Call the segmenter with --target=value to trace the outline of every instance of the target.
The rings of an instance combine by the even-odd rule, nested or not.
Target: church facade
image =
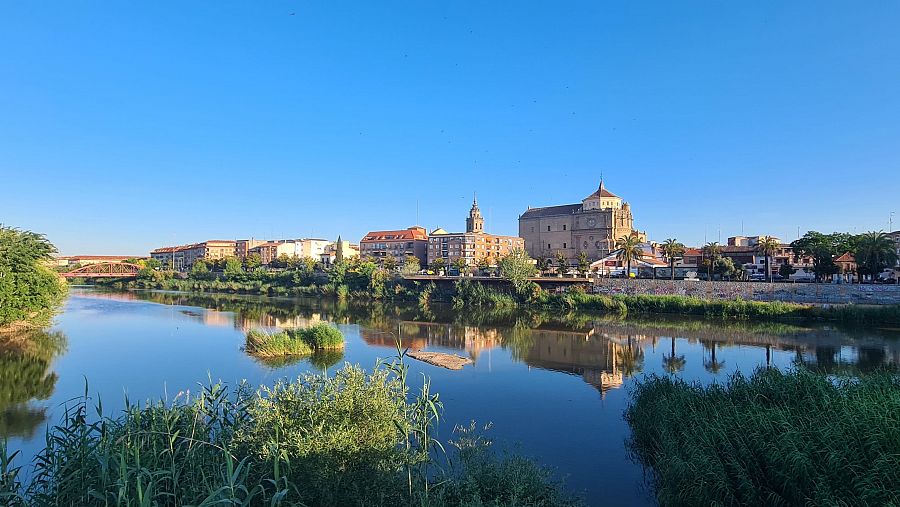
[[[582,203],[536,208],[530,208],[519,217],[519,236],[524,239],[526,250],[532,258],[555,258],[558,252],[563,252],[573,265],[581,253],[585,252],[589,261],[593,262],[606,256],[615,249],[616,239],[636,233],[642,241],[646,241],[646,234],[636,231],[633,226],[633,217],[630,205],[621,198],[607,190],[601,180],[599,188],[580,202]]]

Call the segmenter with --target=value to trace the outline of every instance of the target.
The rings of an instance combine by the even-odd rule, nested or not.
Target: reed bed
[[[342,349],[344,345],[344,337],[340,330],[335,327],[325,323],[320,323],[307,328],[288,329],[273,333],[255,329],[248,332],[246,336],[245,351],[252,355],[263,358],[272,358],[288,356],[307,356],[319,351],[336,350]]]
[[[371,373],[347,364],[332,376],[309,374],[254,391],[244,385],[231,389],[217,383],[192,396],[179,395],[174,402],[129,403],[119,416],[106,415],[99,401],[91,408],[87,386],[83,397],[68,404],[61,423],[48,430],[45,448],[38,453],[29,475],[15,463],[17,456],[0,447],[0,504],[11,506],[239,506],[424,505],[443,506],[494,505],[566,506],[579,504],[545,469],[522,457],[496,456],[483,439],[467,437],[451,443],[452,456],[433,438],[442,416],[442,404],[425,379],[420,391],[409,393],[402,351],[399,359],[377,366]]]
[[[661,505],[900,505],[900,377],[884,372],[858,377],[830,377],[801,370],[787,372],[761,369],[749,378],[737,373],[724,385],[701,386],[668,377],[651,376],[636,385],[625,417],[633,430],[630,446],[639,460],[651,468],[657,496]]]

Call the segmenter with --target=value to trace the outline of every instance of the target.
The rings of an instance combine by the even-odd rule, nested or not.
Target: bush
[[[631,446],[640,460],[652,468],[661,505],[897,505],[900,501],[900,467],[896,466],[900,450],[900,425],[896,424],[900,407],[900,377],[886,372],[855,378],[834,378],[803,371],[784,373],[777,370],[759,370],[750,378],[735,374],[726,385],[703,387],[667,377],[652,376],[637,384],[625,416],[633,431]]]
[[[0,327],[11,325],[40,326],[47,324],[55,311],[65,298],[67,285],[57,273],[47,266],[52,259],[51,254],[56,251],[55,247],[41,235],[31,232],[0,226]]]

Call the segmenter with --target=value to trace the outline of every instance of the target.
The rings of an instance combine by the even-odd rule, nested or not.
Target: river
[[[589,504],[653,505],[641,466],[633,462],[627,452],[628,427],[623,418],[631,384],[645,374],[674,375],[704,383],[724,381],[736,371],[751,373],[755,368],[768,365],[781,368],[812,367],[831,372],[853,372],[900,365],[900,333],[896,330],[855,330],[775,324],[725,324],[694,319],[644,317],[625,320],[608,320],[584,315],[520,312],[456,312],[446,308],[423,309],[378,305],[344,305],[324,301],[238,296],[191,295],[153,291],[109,292],[75,287],[51,330],[29,337],[13,337],[0,347],[0,432],[9,439],[10,449],[23,451],[17,462],[24,465],[43,444],[46,426],[58,420],[66,401],[88,392],[92,398],[101,397],[106,414],[122,407],[126,396],[132,401],[176,396],[210,382],[265,384],[306,371],[337,368],[346,361],[368,367],[394,354],[394,338],[400,332],[404,346],[462,354],[475,360],[461,371],[450,371],[410,360],[412,379],[428,376],[446,406],[440,434],[446,440],[456,425],[492,424],[486,434],[501,447],[530,456],[555,469],[571,489],[582,494]],[[345,352],[280,364],[266,364],[249,357],[241,349],[247,329],[303,326],[320,321],[335,322],[347,337]]]

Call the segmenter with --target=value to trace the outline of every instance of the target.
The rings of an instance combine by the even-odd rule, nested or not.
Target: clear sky
[[[408,227],[418,220],[424,227],[460,230],[475,190],[491,232],[516,234],[518,215],[529,207],[578,202],[595,189],[602,174],[607,187],[633,204],[636,226],[658,241],[672,236],[692,245],[741,233],[772,234],[791,241],[799,229],[862,231],[888,228],[889,213],[895,210],[894,229],[900,225],[900,2],[732,1],[439,2],[155,1],[2,2],[0,11],[0,223],[43,232],[66,254],[145,254],[155,246],[226,238],[337,237],[358,240],[367,230]]]

